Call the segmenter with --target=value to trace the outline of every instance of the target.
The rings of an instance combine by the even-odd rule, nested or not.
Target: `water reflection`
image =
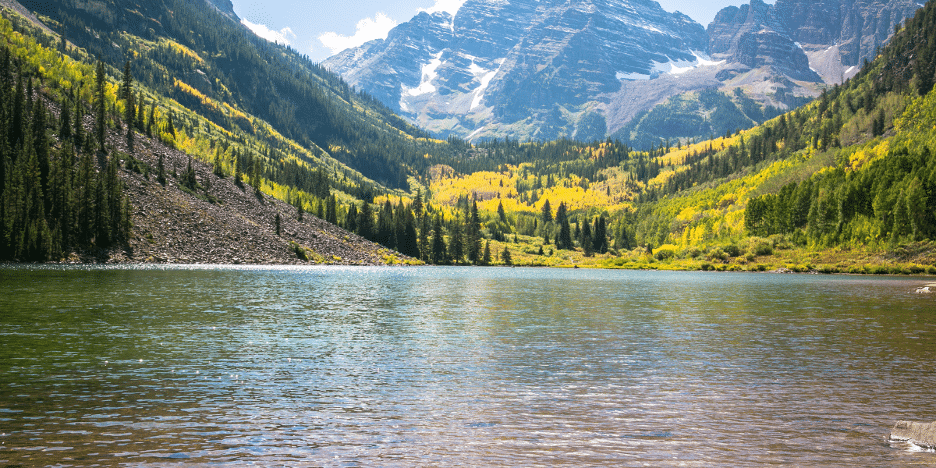
[[[884,466],[935,462],[931,453],[897,449],[882,438],[896,419],[936,420],[933,407],[936,324],[932,297],[910,294],[921,279],[524,269],[412,268],[200,268],[114,269],[21,268],[0,270],[0,331],[4,345],[0,358],[0,464],[163,464],[168,462],[345,465],[647,465],[760,466],[766,464]]]

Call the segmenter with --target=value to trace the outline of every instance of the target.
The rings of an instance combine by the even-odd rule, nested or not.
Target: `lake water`
[[[936,297],[912,293],[933,278],[482,268],[256,268],[196,267],[104,269],[7,266],[0,273],[0,466],[223,464],[357,466],[899,466],[936,463],[936,454],[884,439],[895,420],[936,421]]]

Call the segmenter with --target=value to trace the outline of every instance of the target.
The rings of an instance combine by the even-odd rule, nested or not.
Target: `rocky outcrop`
[[[809,61],[804,51],[795,41],[772,7],[759,0],[752,0],[751,4],[738,7],[729,7],[720,11],[708,29],[709,39],[709,51],[715,59],[723,59],[729,63],[739,63],[751,68],[768,67],[777,73],[797,80],[810,81],[821,81],[821,77],[814,71],[810,69]]]
[[[727,7],[719,13],[708,28],[710,53],[716,57],[723,57],[730,62],[740,62],[752,68],[768,66],[793,79],[816,81],[818,76],[826,84],[840,83],[857,72],[864,60],[872,60],[878,48],[884,44],[893,32],[894,26],[913,14],[921,6],[913,0],[778,0],[774,5],[768,5],[760,0],[752,0],[749,5]]]
[[[892,429],[889,438],[893,440],[908,441],[916,445],[927,448],[936,448],[936,422],[930,423],[922,423],[906,421],[898,421]]]
[[[209,4],[214,6],[216,8],[222,13],[232,19],[238,22],[237,16],[233,8],[233,4],[231,0],[206,0]]]

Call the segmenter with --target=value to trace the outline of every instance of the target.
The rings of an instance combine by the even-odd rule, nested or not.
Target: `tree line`
[[[0,45],[0,261],[42,261],[60,259],[69,252],[103,249],[126,242],[131,228],[129,200],[124,193],[123,183],[118,176],[119,159],[115,152],[107,152],[104,143],[106,133],[103,65],[99,66],[95,84],[95,100],[90,107],[71,91],[58,103],[42,93],[42,76],[25,63],[13,57],[8,47]],[[85,128],[85,115],[93,115],[92,132]]]

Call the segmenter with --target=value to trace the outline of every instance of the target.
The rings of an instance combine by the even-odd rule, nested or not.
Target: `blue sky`
[[[307,0],[232,0],[235,11],[247,26],[263,37],[290,45],[299,52],[306,54],[314,61],[321,61],[347,47],[354,47],[374,38],[383,37],[395,25],[407,21],[420,11],[455,11],[464,0],[349,0],[339,1]],[[657,0],[666,11],[681,11],[705,26],[709,24],[719,10],[727,5],[740,5],[748,2],[739,0],[701,1]]]

